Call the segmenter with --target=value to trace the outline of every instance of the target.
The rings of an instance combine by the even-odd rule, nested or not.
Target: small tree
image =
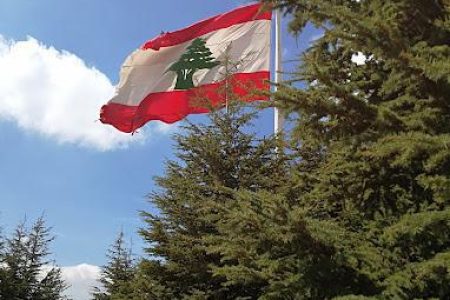
[[[259,138],[251,128],[256,112],[243,106],[238,97],[228,89],[223,92],[227,93],[228,110],[216,110],[209,115],[210,121],[206,124],[189,124],[184,127],[183,133],[176,136],[176,153],[178,159],[167,163],[165,175],[155,179],[161,190],[150,195],[151,203],[159,208],[159,214],[145,212],[142,214],[147,227],[140,232],[148,245],[146,252],[150,257],[141,263],[139,273],[141,294],[149,295],[150,299],[235,299],[240,296],[254,298],[259,292],[260,282],[233,282],[221,274],[219,269],[225,264],[231,267],[236,264],[237,260],[224,260],[227,253],[216,249],[223,236],[219,231],[219,223],[226,222],[224,218],[235,205],[235,194],[241,190],[257,191],[262,190],[269,190],[273,192],[286,181],[286,167],[283,154],[276,154],[277,140],[273,137]]]
[[[109,250],[107,255],[108,261],[107,265],[103,267],[101,277],[99,280],[101,287],[94,287],[93,298],[95,300],[126,299],[131,299],[132,292],[131,283],[134,278],[135,273],[135,269],[132,257],[131,248],[128,248],[124,240],[124,233],[121,231]]]
[[[0,281],[0,299],[49,300],[54,300],[67,299],[62,295],[67,286],[62,279],[60,269],[54,265],[53,261],[45,259],[51,254],[49,251],[49,244],[55,239],[50,234],[50,228],[46,227],[43,217],[40,217],[29,230],[24,223],[19,224],[11,238],[5,238],[5,246],[0,254],[0,263],[2,266]]]
[[[205,40],[197,37],[187,49],[185,53],[181,56],[179,60],[170,66],[169,71],[177,72],[177,80],[176,84],[175,89],[188,89],[194,87],[193,78],[194,73],[198,70],[203,69],[211,69],[220,64],[220,62],[214,60],[214,57],[212,57],[212,52],[207,48]]]

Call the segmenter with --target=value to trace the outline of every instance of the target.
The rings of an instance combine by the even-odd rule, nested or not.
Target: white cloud
[[[98,281],[101,271],[101,269],[97,266],[90,265],[86,264],[81,264],[76,266],[64,267],[61,268],[62,273],[62,277],[65,281],[65,282],[71,286],[66,290],[65,294],[71,299],[76,300],[84,300],[91,299],[91,294],[93,287],[98,286]]]
[[[131,142],[144,140],[145,133],[134,135],[124,134],[98,121],[100,107],[110,99],[114,92],[114,87],[108,78],[95,68],[87,66],[83,61],[75,55],[65,51],[59,51],[52,47],[46,46],[30,37],[23,41],[6,41],[0,34],[0,120],[7,120],[15,122],[21,129],[41,134],[60,143],[69,143],[104,151],[112,149],[125,147]],[[155,133],[165,133],[156,128]]]

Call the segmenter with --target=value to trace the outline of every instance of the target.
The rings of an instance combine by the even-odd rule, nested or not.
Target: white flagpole
[[[274,82],[277,84],[282,81],[282,64],[281,27],[281,12],[278,8],[275,12],[275,48],[274,67],[275,71],[274,76]],[[277,134],[282,132],[284,124],[284,118],[281,112],[278,108],[274,108],[274,133]],[[274,87],[274,93],[278,90],[277,86]]]

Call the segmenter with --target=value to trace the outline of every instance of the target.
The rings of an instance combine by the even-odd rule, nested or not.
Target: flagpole
[[[275,48],[274,67],[275,71],[274,76],[274,80],[275,84],[281,83],[282,79],[282,52],[281,29],[281,12],[279,8],[275,12]],[[284,124],[284,117],[279,109],[275,107],[274,110],[274,133],[277,134],[282,132]],[[276,84],[274,90],[275,93],[278,89],[278,86]]]

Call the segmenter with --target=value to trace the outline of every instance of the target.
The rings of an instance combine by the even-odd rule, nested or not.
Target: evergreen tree
[[[63,295],[66,286],[61,277],[61,270],[50,261],[45,258],[50,255],[49,246],[54,237],[50,235],[50,228],[46,227],[44,219],[41,217],[33,224],[31,228],[27,228],[24,223],[18,225],[11,237],[5,239],[5,244],[0,255],[1,274],[0,287],[0,299],[16,300],[53,300],[66,299]]]
[[[95,287],[93,294],[93,300],[132,299],[133,290],[131,284],[135,275],[135,266],[132,257],[131,248],[128,248],[124,240],[124,233],[121,231],[109,250],[107,255],[108,259],[107,265],[102,268],[102,272],[99,281],[102,287]]]
[[[142,213],[144,220],[148,226],[140,231],[148,246],[146,251],[150,257],[142,262],[139,268],[137,288],[145,299],[235,299],[240,296],[252,296],[260,290],[258,285],[241,282],[235,284],[228,282],[226,277],[216,272],[216,268],[228,264],[236,264],[236,261],[223,262],[224,257],[215,250],[215,246],[221,238],[219,231],[219,223],[223,222],[227,211],[234,206],[235,196],[240,190],[258,191],[263,190],[274,191],[285,183],[286,171],[285,156],[276,154],[277,140],[272,137],[260,139],[251,131],[251,124],[255,116],[255,111],[243,108],[236,96],[228,92],[228,110],[219,110],[209,114],[210,124],[189,124],[183,127],[183,133],[175,136],[177,160],[167,161],[165,175],[155,179],[161,190],[150,195],[150,201],[159,209],[158,213]]]
[[[324,29],[324,36],[315,42],[303,55],[299,70],[294,79],[306,84],[305,89],[283,86],[276,96],[279,107],[300,116],[291,138],[298,160],[285,189],[273,195],[264,191],[256,193],[244,191],[237,197],[235,209],[230,209],[222,219],[220,231],[224,241],[215,247],[224,260],[234,260],[240,262],[234,267],[223,266],[215,271],[233,284],[261,280],[260,299],[350,299],[379,298],[383,299],[450,298],[450,150],[450,45],[450,2],[441,0],[431,1],[404,0],[394,1],[366,0],[358,1],[280,0],[266,2],[278,5],[292,16],[291,29],[298,34],[309,23]],[[355,62],[355,56],[365,57],[365,63]]]

